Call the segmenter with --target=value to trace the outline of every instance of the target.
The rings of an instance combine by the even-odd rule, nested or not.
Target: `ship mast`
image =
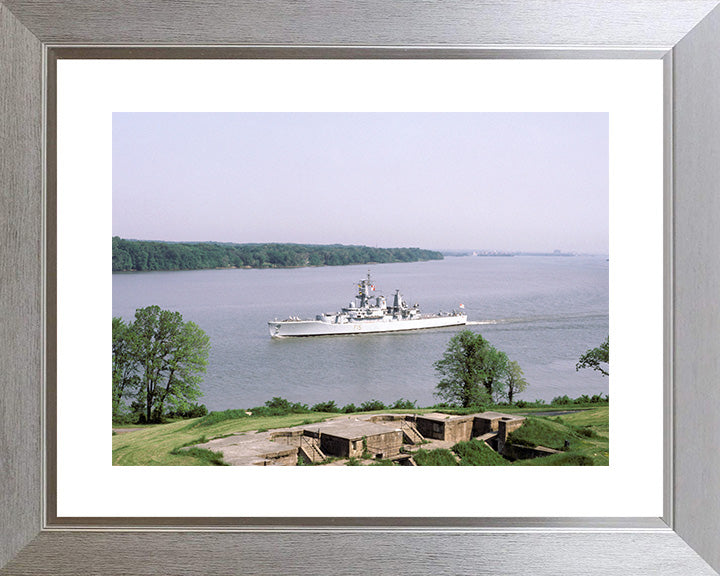
[[[357,297],[360,301],[360,308],[364,308],[369,305],[370,293],[371,289],[375,289],[372,285],[370,272],[368,269],[367,279],[362,280],[358,286],[358,293]]]

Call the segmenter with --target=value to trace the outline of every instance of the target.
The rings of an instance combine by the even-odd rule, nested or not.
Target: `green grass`
[[[526,446],[543,446],[558,450],[563,450],[566,441],[576,440],[579,436],[575,431],[564,424],[546,418],[538,417],[528,417],[522,427],[512,432],[507,439],[510,443]]]
[[[431,450],[419,449],[416,453],[415,451],[413,458],[418,466],[456,466],[459,464],[451,451],[446,449],[437,449]]]
[[[452,449],[460,459],[460,466],[499,466],[510,465],[510,462],[493,450],[482,441],[478,440],[470,440],[455,444]]]
[[[208,427],[225,421],[250,418],[251,416],[244,410],[234,409],[236,410],[227,410],[219,412],[211,412],[205,416],[194,420],[192,427]]]
[[[564,455],[553,455],[530,460],[516,461],[515,465],[586,465],[605,466],[609,465],[609,406],[602,406],[591,410],[555,417],[529,417],[524,425],[509,435],[510,442],[531,446],[543,446],[560,450],[564,449],[565,439],[571,444],[565,453],[566,458],[560,458]]]
[[[237,418],[222,418],[212,423],[199,426],[197,423],[207,417],[179,421],[169,424],[148,425],[137,431],[112,436],[113,453],[112,458],[113,465],[137,466],[191,466],[214,465],[191,451],[179,451],[180,448],[199,443],[200,432],[205,441],[229,435],[253,431],[264,428],[269,429],[297,426],[305,422],[313,423],[325,420],[332,415],[321,413],[311,414],[291,414],[284,416],[266,416],[262,417],[248,416]]]
[[[512,464],[516,466],[593,466],[594,462],[593,458],[587,455],[575,453],[561,453],[544,457],[524,460],[517,460]]]
[[[244,410],[232,410],[221,412],[213,412],[204,417],[161,424],[124,427],[139,428],[131,433],[112,435],[112,465],[143,466],[191,466],[218,465],[197,452],[179,449],[213,439],[263,429],[267,430],[316,423],[339,415],[332,413],[307,413],[278,416],[247,415]],[[553,448],[563,448],[565,439],[571,440],[568,455],[575,455],[573,459],[559,459],[557,455],[519,462],[515,465],[583,465],[571,463],[583,461],[580,456],[588,458],[596,465],[609,465],[609,459],[609,406],[599,406],[592,409],[556,417],[528,417],[528,421],[513,437],[525,429],[520,438],[524,437],[526,442]],[[432,454],[438,450],[419,449],[414,455],[426,465],[459,465],[453,453],[447,450],[440,454]],[[481,454],[484,448],[464,448],[460,457],[469,465],[493,465],[488,454]],[[438,409],[416,409],[413,413],[431,412]],[[383,413],[402,413],[408,410],[384,410]],[[478,464],[468,464],[474,459],[484,463]],[[501,407],[504,412],[512,412],[506,407]],[[505,465],[496,460],[495,465]]]
[[[228,464],[224,462],[222,452],[216,452],[206,449],[192,447],[183,450],[173,451],[170,454],[177,455],[183,453],[200,460],[208,465],[221,466],[227,466]]]
[[[556,449],[564,449],[565,439],[571,443],[569,449],[561,453],[538,458],[511,462],[498,454],[482,442],[475,440],[457,443],[452,449],[460,459],[459,465],[472,466],[566,466],[609,465],[608,419],[610,407],[602,406],[587,411],[556,417],[529,417],[524,425],[510,435],[510,441],[528,446],[544,446]],[[418,465],[458,465],[448,450],[418,450],[414,457]]]

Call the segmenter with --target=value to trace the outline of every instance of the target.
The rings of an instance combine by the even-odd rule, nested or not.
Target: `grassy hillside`
[[[209,465],[206,460],[184,452],[172,454],[180,448],[231,434],[267,429],[287,427],[322,421],[336,414],[312,413],[310,414],[293,414],[281,416],[233,418],[214,422],[199,418],[166,424],[146,426],[137,431],[113,435],[113,465],[144,466],[148,465],[167,466],[190,466]]]
[[[418,451],[417,464],[421,466],[453,465],[514,466],[605,466],[609,464],[609,406],[604,406],[585,411],[554,417],[529,417],[524,425],[509,436],[509,442],[527,446],[542,446],[559,450],[564,452],[544,457],[511,462],[496,453],[479,441],[461,442],[452,447],[452,451],[444,449]],[[569,448],[565,449],[565,441],[569,441]]]
[[[225,412],[212,413],[204,417],[156,425],[143,426],[137,431],[113,435],[113,465],[203,466],[221,464],[202,451],[191,453],[177,451],[182,447],[233,434],[288,427],[322,421],[339,414],[318,412],[272,416],[247,415],[244,411],[233,410]],[[530,417],[523,434],[513,434],[524,444],[563,448],[565,439],[570,440],[570,450],[561,454],[533,460],[517,461],[513,465],[577,465],[589,458],[594,465],[608,465],[609,409],[607,405],[576,413],[554,417]],[[453,449],[461,465],[508,465],[509,463],[485,447],[474,442],[457,444]],[[447,454],[433,454],[434,450],[425,450],[420,458],[425,465],[439,465],[450,462]],[[413,410],[416,414],[433,410]],[[385,414],[393,410],[382,410]]]
[[[532,446],[539,445],[560,450],[564,448],[565,441],[569,441],[569,449],[561,454],[530,460],[517,461],[515,465],[584,465],[583,463],[599,466],[609,465],[609,407],[601,407],[596,409],[561,416],[544,418],[540,417],[530,417],[524,426],[510,435],[509,441]]]

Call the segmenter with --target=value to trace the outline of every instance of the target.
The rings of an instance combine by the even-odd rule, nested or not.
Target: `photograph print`
[[[609,114],[600,112],[528,113],[157,113],[115,112],[112,119],[112,463],[118,466],[605,466],[609,464]]]

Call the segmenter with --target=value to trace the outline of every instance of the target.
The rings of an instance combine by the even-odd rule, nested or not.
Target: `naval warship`
[[[290,317],[285,320],[275,320],[268,322],[270,335],[274,338],[312,336],[359,334],[400,331],[466,325],[467,315],[461,310],[448,313],[421,314],[418,303],[410,307],[397,289],[390,307],[383,295],[373,295],[375,288],[369,272],[366,278],[358,283],[357,304],[352,302],[340,312],[318,314],[315,319],[303,319],[296,317]]]

